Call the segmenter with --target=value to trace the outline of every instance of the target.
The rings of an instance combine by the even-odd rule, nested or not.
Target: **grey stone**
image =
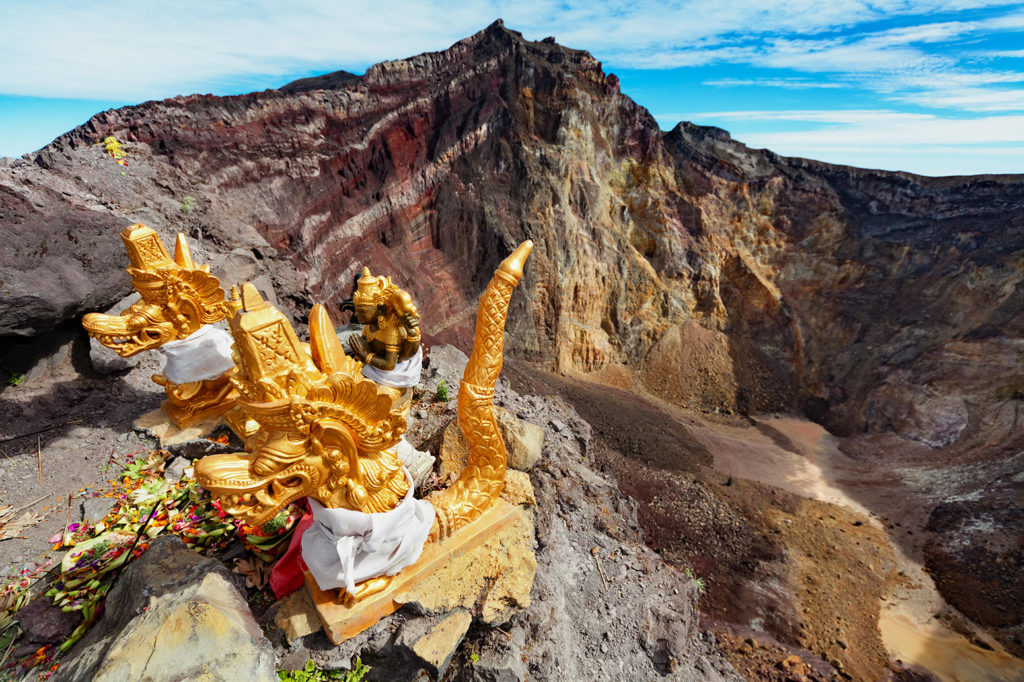
[[[83,210],[71,202],[54,200],[51,187],[27,186],[4,196],[19,198],[4,210],[4,229],[0,231],[0,268],[4,303],[0,308],[0,336],[30,336],[47,333],[64,321],[87,312],[107,307],[130,290],[129,280],[124,271],[128,261],[119,233],[125,225],[125,219],[110,212]],[[36,206],[48,206],[44,211]]]
[[[471,680],[482,682],[524,682],[528,677],[528,669],[524,662],[522,653],[518,646],[499,649],[495,648],[484,649],[479,655],[479,659],[474,663],[469,671]]]
[[[691,646],[690,640],[696,628],[696,614],[697,592],[692,583],[682,583],[689,588],[679,595],[679,588],[673,588],[672,596],[668,597],[662,596],[648,599],[646,605],[646,615],[641,628],[641,644],[657,670],[662,674],[673,673]]]
[[[198,438],[183,441],[178,443],[168,444],[164,447],[173,455],[188,460],[195,460],[211,454],[218,454],[236,452],[238,448],[229,444],[225,444],[217,442],[204,438]]]
[[[104,518],[109,512],[115,503],[111,498],[99,497],[94,498],[88,498],[82,501],[80,506],[81,510],[81,520],[94,524]]]
[[[506,462],[508,467],[520,471],[527,471],[534,466],[540,458],[544,441],[544,431],[537,425],[521,420],[512,413],[500,407],[495,407],[494,412],[506,449]],[[468,448],[457,421],[453,421],[446,429],[440,450],[440,457],[442,461],[442,475],[463,470],[467,459]]]
[[[270,682],[277,680],[273,648],[263,635],[227,569],[217,561],[192,552],[175,536],[163,536],[156,539],[150,549],[126,570],[108,596],[104,615],[89,634],[75,647],[52,679],[58,682],[90,679],[95,681],[148,680],[156,682],[200,679],[214,681],[256,680]]]
[[[506,410],[497,409],[496,414],[501,432],[506,445],[508,457],[507,463],[509,467],[521,471],[527,471],[535,465],[541,456],[544,440],[544,431],[540,426],[518,418]]]
[[[399,636],[399,641],[411,649],[416,661],[431,675],[432,679],[442,679],[455,653],[465,637],[473,617],[464,609],[457,609],[432,623],[429,628],[423,627],[430,622],[427,618],[407,622]]]
[[[136,366],[140,360],[138,355],[126,358],[120,356],[112,350],[102,345],[95,338],[89,338],[89,355],[91,366],[98,374],[112,374],[129,370]]]
[[[223,287],[228,291],[232,285],[238,285],[259,276],[261,272],[258,260],[250,249],[242,248],[235,248],[218,261],[214,260],[212,269],[218,277]]]
[[[69,637],[81,621],[81,616],[77,613],[66,613],[53,605],[52,600],[46,597],[38,597],[17,612],[17,619],[24,631],[24,639],[19,643],[23,644],[30,643],[36,645],[60,643]]]
[[[173,483],[180,481],[184,474],[186,468],[191,467],[191,462],[185,458],[179,457],[175,457],[171,462],[166,465],[163,477],[164,479]]]
[[[52,351],[44,354],[26,371],[20,385],[27,386],[47,377],[55,378],[63,375],[67,376],[68,371],[72,369],[72,357],[73,341],[69,339],[63,342]]]
[[[350,340],[353,336],[361,335],[364,327],[365,326],[357,323],[348,323],[335,329],[336,334],[347,352],[351,353],[352,351]]]
[[[126,371],[138,365],[141,359],[141,355],[123,358],[113,351],[99,343],[96,339],[89,338],[90,348],[89,355],[91,364],[94,370],[101,374],[109,374]],[[133,292],[113,306],[101,312],[108,315],[118,315],[142,298],[137,292]]]
[[[429,350],[429,365],[424,371],[420,381],[419,388],[432,395],[436,393],[439,382],[444,381],[448,390],[449,402],[453,401],[456,396],[468,359],[467,355],[453,346],[445,344],[432,346]]]

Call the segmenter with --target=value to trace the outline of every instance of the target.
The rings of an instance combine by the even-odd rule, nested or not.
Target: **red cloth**
[[[298,522],[291,538],[289,546],[284,555],[277,561],[272,570],[269,580],[269,584],[275,596],[279,600],[302,587],[304,583],[304,574],[307,568],[301,557],[301,538],[305,531],[312,525],[313,518],[307,507],[307,513]]]

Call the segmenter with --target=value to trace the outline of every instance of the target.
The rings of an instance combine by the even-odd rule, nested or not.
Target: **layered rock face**
[[[1024,243],[1024,176],[932,178],[835,166],[748,149],[720,130],[685,124],[663,134],[647,111],[619,92],[617,79],[587,53],[559,47],[553,41],[529,42],[498,23],[442,52],[379,64],[360,77],[342,72],[240,97],[192,96],[103,112],[25,161],[8,161],[0,174],[0,212],[3,220],[1,335],[33,335],[84,312],[110,305],[128,290],[117,233],[131,221],[148,222],[166,236],[181,229],[200,242],[197,255],[230,281],[263,274],[292,313],[303,313],[313,301],[339,303],[362,265],[394,276],[418,301],[429,336],[467,346],[478,295],[499,260],[523,238],[538,244],[509,316],[509,352],[556,370],[614,374],[627,365],[651,392],[685,406],[745,411],[800,408],[837,431],[892,430],[934,446],[948,445],[986,419],[1011,428],[1018,418],[1024,386],[1024,328],[1021,266]],[[128,167],[118,166],[95,144],[108,135],[116,135],[128,152]]]

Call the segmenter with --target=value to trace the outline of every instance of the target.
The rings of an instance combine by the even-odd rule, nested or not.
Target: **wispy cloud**
[[[980,51],[975,54],[980,57],[995,58],[1024,58],[1024,49],[1020,50],[1002,50]]]
[[[783,155],[816,158],[826,157],[837,163],[904,170],[930,175],[975,172],[1022,172],[1019,159],[1024,158],[1024,115],[992,116],[970,119],[960,119],[887,110],[790,110],[786,111],[740,110],[657,115],[664,126],[673,120],[693,120],[727,127],[735,131],[745,144],[753,148],[767,148]],[[799,124],[795,130],[780,131],[775,128],[778,123]],[[979,159],[977,167],[971,168],[964,165],[965,159]],[[992,162],[992,157],[1003,158],[998,162]]]
[[[881,83],[907,72],[933,75],[956,69],[959,59],[935,48],[985,30],[1016,31],[1024,28],[1019,2],[952,0],[833,0],[786,0],[768,5],[759,0],[608,1],[556,0],[488,1],[453,4],[434,0],[399,0],[375,5],[370,11],[360,3],[313,0],[283,3],[278,0],[251,0],[243,4],[188,0],[171,3],[140,3],[133,0],[111,0],[103,3],[66,3],[58,8],[44,3],[4,3],[4,43],[0,55],[0,93],[41,96],[131,98],[157,97],[198,90],[220,90],[249,80],[282,77],[301,71],[362,68],[377,61],[443,48],[500,17],[532,39],[554,34],[563,44],[586,48],[615,68],[669,68],[715,64],[742,64],[801,72],[868,75]],[[997,14],[975,21],[935,21],[931,18],[980,7]],[[848,31],[853,27],[897,19],[914,24],[866,33]]]
[[[794,78],[772,78],[750,79],[723,78],[704,81],[702,85],[724,87],[772,87],[798,90],[815,89],[836,89],[846,87],[843,83],[816,81]]]
[[[1024,89],[986,89],[978,87],[949,88],[939,87],[919,92],[910,92],[891,96],[887,99],[905,102],[928,107],[960,110],[973,112],[1024,111]]]
[[[888,146],[928,145],[947,146],[974,144],[1024,143],[1024,115],[1006,116],[991,116],[969,119],[946,118],[930,114],[917,114],[886,110],[808,110],[776,111],[749,110],[721,112],[698,112],[689,114],[688,120],[725,120],[750,122],[783,121],[812,123],[817,125],[794,132],[777,132],[745,133],[744,141],[750,145],[779,149],[798,141],[804,145],[833,145],[838,142]]]

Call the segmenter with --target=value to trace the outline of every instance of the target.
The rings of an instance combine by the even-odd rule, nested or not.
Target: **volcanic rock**
[[[312,634],[294,645],[291,661],[304,661],[308,656],[324,668],[348,667],[356,655],[373,668],[372,679],[415,679],[420,670],[433,673],[426,660],[414,651],[416,642],[440,621],[464,606],[474,609],[476,620],[506,621],[498,628],[473,625],[449,664],[448,677],[459,680],[616,679],[738,680],[734,672],[699,630],[696,621],[697,588],[692,578],[668,566],[643,543],[635,500],[623,496],[613,478],[589,469],[591,426],[561,399],[523,396],[504,388],[496,398],[532,422],[545,424],[545,455],[529,473],[535,498],[524,497],[526,472],[511,471],[510,502],[529,505],[535,500],[536,572],[527,609],[509,612],[493,607],[444,603],[443,595],[432,595],[428,585],[420,599],[337,647],[328,647],[323,633]],[[555,438],[551,421],[563,421],[573,438]]]
[[[376,65],[360,76],[339,72],[251,95],[220,97],[194,95],[102,112],[27,159],[5,162],[0,173],[0,362],[17,368],[10,355],[45,348],[48,358],[24,378],[27,385],[77,368],[70,333],[84,312],[108,308],[128,293],[127,259],[117,234],[131,222],[151,224],[168,244],[179,230],[189,236],[197,262],[209,262],[224,281],[255,278],[300,323],[313,302],[339,305],[363,265],[392,276],[419,304],[426,346],[444,342],[469,349],[479,295],[499,261],[524,238],[536,244],[523,280],[511,299],[505,355],[567,374],[581,373],[687,407],[728,412],[801,411],[839,435],[892,432],[917,444],[935,454],[937,466],[963,459],[973,490],[960,486],[956,495],[973,496],[984,486],[984,471],[1024,450],[1024,280],[1024,176],[930,177],[833,165],[750,149],[721,130],[684,122],[664,133],[649,113],[619,91],[618,79],[590,55],[549,41],[531,42],[498,22],[446,50]],[[926,551],[945,591],[973,568],[1016,556],[1017,547],[999,545],[977,563],[971,549],[989,538],[953,515],[990,517],[988,497],[974,507],[957,506],[947,485],[928,491],[927,511],[944,502],[929,531],[942,540]],[[541,508],[549,485],[559,488],[558,506],[581,506],[592,490],[548,481],[543,463],[531,470]],[[548,441],[572,441],[574,425],[558,413],[543,420]],[[118,165],[95,144],[115,135],[128,153],[128,167]],[[1010,572],[999,569],[990,594],[1019,595]],[[1016,501],[991,518],[1016,525]],[[978,608],[978,619],[1002,623],[1003,617]],[[461,373],[444,378],[453,396]],[[577,643],[566,635],[554,658]]]
[[[647,111],[619,92],[617,79],[588,54],[546,41],[531,43],[499,22],[444,51],[372,66],[363,76],[339,73],[244,97],[190,96],[103,112],[26,160],[13,161],[0,178],[4,304],[0,309],[0,334],[34,335],[89,310],[104,309],[128,291],[123,250],[116,235],[128,222],[147,221],[168,240],[179,229],[197,241],[196,256],[224,269],[227,284],[262,273],[289,313],[305,312],[314,300],[336,305],[349,294],[352,278],[364,264],[393,276],[419,303],[427,336],[468,346],[478,296],[500,258],[525,237],[538,244],[523,282],[513,297],[508,330],[509,353],[561,371],[602,372],[624,365],[638,369],[647,388],[685,406],[748,411],[800,406],[840,431],[894,430],[933,445],[950,444],[971,419],[982,418],[1018,389],[1024,333],[1020,284],[1015,277],[1024,245],[1024,182],[1019,175],[936,178],[836,166],[749,149],[721,130],[684,123],[664,134]],[[94,143],[114,134],[128,151],[129,167],[114,164]]]
[[[184,546],[179,538],[164,536],[156,539],[144,556],[132,563],[110,592],[103,617],[74,649],[55,674],[53,680],[124,680],[128,679],[171,680],[205,679],[214,680],[277,680],[274,654],[225,567],[215,560],[202,557]]]
[[[518,471],[527,471],[536,464],[541,455],[544,439],[544,432],[539,426],[519,419],[505,409],[496,406],[494,411],[499,430],[506,447],[507,459],[507,466]],[[468,447],[457,420],[453,420],[445,430],[440,447],[441,471],[442,476],[461,471],[467,461]]]

